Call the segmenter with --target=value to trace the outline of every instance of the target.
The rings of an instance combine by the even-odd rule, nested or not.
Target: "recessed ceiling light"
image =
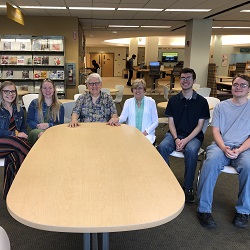
[[[112,31],[112,33],[117,34],[115,33],[119,33],[116,31]]]

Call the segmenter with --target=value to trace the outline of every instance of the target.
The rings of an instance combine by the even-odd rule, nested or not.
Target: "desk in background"
[[[18,221],[28,226],[43,230],[61,232],[84,233],[84,249],[90,249],[90,233],[104,233],[105,244],[103,248],[108,249],[108,232],[130,231],[154,227],[169,222],[180,214],[184,206],[184,193],[173,173],[154,147],[138,129],[128,125],[122,125],[117,127],[109,126],[104,123],[82,123],[76,128],[69,128],[67,124],[59,125],[47,129],[43,135],[36,143],[24,161],[9,191],[6,202],[9,213]]]

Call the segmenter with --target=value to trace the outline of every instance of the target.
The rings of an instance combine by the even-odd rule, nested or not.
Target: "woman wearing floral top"
[[[102,80],[99,74],[95,73],[89,75],[86,82],[89,92],[86,92],[78,98],[72,112],[71,123],[70,121],[69,127],[74,127],[78,126],[78,118],[82,122],[108,122],[110,119],[117,118],[117,111],[114,103],[112,97],[108,94],[101,91],[102,85]]]

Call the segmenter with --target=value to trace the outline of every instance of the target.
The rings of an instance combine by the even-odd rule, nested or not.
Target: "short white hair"
[[[100,83],[102,83],[102,79],[100,75],[97,73],[94,73],[90,74],[87,78],[86,83],[87,85],[92,78],[97,78],[98,79]]]

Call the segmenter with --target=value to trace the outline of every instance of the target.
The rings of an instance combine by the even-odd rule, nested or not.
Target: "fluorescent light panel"
[[[250,10],[242,10],[239,12],[250,12]]]
[[[126,11],[162,11],[165,9],[158,9],[144,8],[117,8],[117,10]]]
[[[118,28],[124,28],[122,27],[127,28],[137,28],[140,26],[134,26],[126,25],[128,26],[124,25],[111,25],[107,26],[110,27],[113,28],[111,27]]]
[[[21,9],[68,9],[66,7],[62,7],[48,6],[20,6]]]
[[[214,29],[224,29],[222,28],[227,29],[250,29],[250,27],[211,27]]]
[[[208,12],[212,10],[210,9],[165,9],[165,11],[174,12]]]
[[[80,10],[115,10],[115,8],[111,8],[97,7],[68,7],[69,9]]]
[[[142,28],[171,28],[171,26],[139,26]]]

